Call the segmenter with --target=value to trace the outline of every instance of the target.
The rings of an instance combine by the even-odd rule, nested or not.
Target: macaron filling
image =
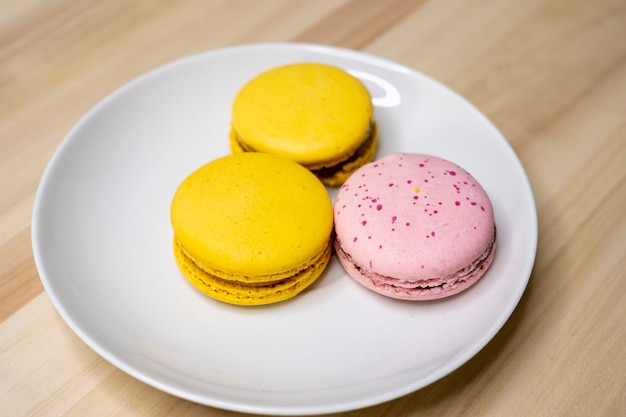
[[[178,265],[192,284],[203,293],[215,299],[234,304],[243,305],[261,305],[286,300],[303,291],[313,283],[325,268],[330,259],[331,245],[329,244],[316,256],[309,262],[303,265],[297,270],[291,271],[292,275],[285,278],[273,279],[268,276],[266,281],[248,282],[235,279],[228,279],[208,272],[186,255],[185,251],[176,240],[174,244],[175,258]]]
[[[483,253],[469,265],[449,275],[415,280],[409,280],[386,276],[375,272],[364,266],[355,263],[351,256],[343,249],[339,240],[335,239],[335,250],[340,261],[352,276],[368,288],[391,295],[397,298],[418,299],[422,296],[426,299],[434,299],[438,294],[452,295],[462,291],[477,281],[490,266],[494,258],[496,243],[496,232],[494,227],[493,236]]]
[[[329,240],[318,252],[305,262],[292,268],[282,271],[277,271],[270,274],[247,275],[230,273],[211,265],[205,261],[203,261],[198,257],[193,255],[175,238],[174,243],[176,251],[180,251],[181,256],[193,264],[204,274],[211,279],[215,278],[227,282],[236,282],[243,285],[258,286],[256,287],[270,285],[301,275],[303,272],[308,270],[311,266],[326,262],[325,258],[330,251],[331,245]]]
[[[359,164],[353,168],[346,169],[349,165],[357,163],[363,159],[368,157],[368,153],[370,152],[372,147],[376,145],[378,134],[376,123],[372,123],[372,125],[365,140],[357,150],[347,159],[339,163],[330,166],[311,170],[318,177],[322,179],[332,178],[342,171],[350,173],[363,164]]]
[[[376,124],[373,120],[369,129],[363,141],[356,151],[344,159],[338,162],[337,161],[319,162],[315,164],[300,163],[306,168],[328,185],[339,185],[353,172],[365,163],[372,160],[378,140],[378,129]],[[261,152],[245,142],[240,135],[239,136],[233,127],[231,130],[231,147],[234,151],[243,152]]]

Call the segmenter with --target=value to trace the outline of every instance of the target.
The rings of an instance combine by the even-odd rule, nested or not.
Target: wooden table
[[[432,76],[467,97],[499,127],[521,159],[534,190],[539,218],[539,240],[535,267],[527,289],[515,312],[495,338],[469,362],[448,376],[412,394],[387,403],[343,414],[354,416],[530,416],[626,416],[626,110],[626,3],[622,0],[474,0],[430,0],[202,1],[156,1],[0,0],[0,416],[196,416],[239,415],[185,401],[148,386],[112,366],[84,344],[60,318],[43,289],[33,260],[30,235],[31,211],[38,182],[51,155],[72,126],[103,97],[144,72],[181,57],[219,47],[255,42],[300,41],[347,47],[388,58]]]

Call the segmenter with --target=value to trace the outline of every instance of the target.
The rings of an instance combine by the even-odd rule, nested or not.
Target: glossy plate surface
[[[218,50],[180,60],[149,73],[119,89],[91,110],[70,132],[52,158],[42,179],[35,203],[32,228],[33,250],[42,282],[58,312],[78,336],[105,359],[136,378],[169,393],[199,403],[236,411],[281,415],[321,414],[355,409],[397,398],[432,383],[462,365],[488,343],[510,316],[525,289],[534,263],[537,239],[536,211],[529,183],[517,156],[497,129],[473,106],[443,85],[415,71],[383,59],[349,50],[305,44],[255,44]],[[493,266],[479,282],[461,295],[434,302],[406,302],[388,299],[368,291],[350,279],[335,258],[318,282],[293,300],[264,307],[236,307],[211,300],[191,287],[178,271],[173,257],[169,207],[175,188],[191,171],[212,159],[229,153],[228,136],[231,103],[240,86],[259,72],[278,65],[301,61],[326,62],[346,69],[363,80],[372,93],[381,136],[377,157],[395,152],[420,152],[447,158],[467,169],[483,186],[493,201],[498,231],[498,248]]]

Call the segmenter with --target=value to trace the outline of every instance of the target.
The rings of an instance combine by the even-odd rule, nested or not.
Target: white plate
[[[446,87],[417,72],[384,59],[349,50],[305,44],[259,44],[222,49],[180,60],[151,72],[116,91],[91,110],[67,136],[46,168],[35,202],[32,229],[34,256],[43,284],[60,315],[84,342],[121,370],[161,390],[192,401],[231,410],[278,415],[320,414],[355,409],[394,399],[425,386],[458,368],[486,345],[507,320],[524,292],[534,261],[537,238],[536,212],[530,186],[518,158],[501,134],[477,109]],[[316,284],[293,300],[264,307],[236,307],[211,300],[191,287],[179,272],[173,259],[169,207],[175,188],[192,170],[212,159],[229,153],[228,138],[231,100],[243,83],[264,69],[294,61],[317,61],[342,66],[364,80],[374,98],[381,141],[377,157],[399,151],[428,153],[447,158],[466,168],[481,182],[493,201],[498,229],[498,251],[490,271],[475,285],[461,295],[434,302],[406,302],[388,299],[362,288],[345,274],[336,258]]]

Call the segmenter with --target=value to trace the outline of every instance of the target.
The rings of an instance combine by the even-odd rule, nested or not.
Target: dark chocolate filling
[[[369,131],[367,138],[353,154],[347,159],[339,163],[329,167],[326,167],[311,171],[319,178],[330,178],[334,177],[337,173],[341,171],[345,165],[353,162],[357,160],[365,154],[371,145],[374,138],[374,134],[376,127],[372,126]]]
[[[344,160],[337,164],[328,167],[324,167],[319,169],[311,170],[319,179],[334,177],[337,173],[341,171],[345,165],[353,162],[357,160],[365,154],[371,145],[376,133],[376,126],[373,122],[368,132],[366,139],[352,155],[348,159]],[[239,136],[235,133],[239,146],[246,152],[255,152],[257,151],[240,140]]]

